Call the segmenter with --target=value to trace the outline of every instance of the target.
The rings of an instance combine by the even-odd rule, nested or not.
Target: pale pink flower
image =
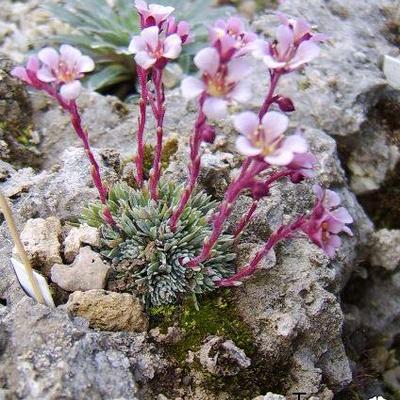
[[[316,157],[312,154],[307,152],[308,153],[301,153],[295,154],[293,159],[287,166],[288,169],[292,171],[290,178],[293,183],[297,183],[301,182],[304,178],[312,178],[315,174],[314,168],[317,161]]]
[[[345,207],[338,207],[341,202],[340,197],[334,192],[330,190],[324,190],[319,186],[315,184],[314,189],[317,196],[317,202],[310,217],[307,222],[302,226],[302,230],[309,236],[311,240],[324,250],[325,253],[330,257],[334,256],[337,248],[341,246],[341,240],[338,235],[343,231],[352,237],[353,233],[347,225],[352,223],[353,219]]]
[[[161,27],[162,23],[165,22],[170,15],[175,9],[169,6],[164,6],[156,4],[152,4],[148,5],[145,1],[141,0],[135,0],[135,6],[139,13],[141,18],[141,27],[144,28],[155,25]]]
[[[132,54],[135,54],[135,59],[136,63],[146,70],[154,66],[160,68],[164,67],[168,59],[176,59],[180,55],[182,47],[182,41],[178,34],[173,34],[164,38],[160,36],[160,30],[158,26],[152,26],[144,29],[140,34],[140,36],[136,36],[130,41],[129,50]]]
[[[34,55],[29,57],[27,62],[26,67],[18,66],[14,68],[11,72],[11,75],[22,80],[23,81],[31,85],[35,86],[35,82],[33,82],[31,78],[36,78],[37,80],[37,73],[40,67],[40,62],[36,55]]]
[[[277,27],[276,35],[276,39],[273,43],[269,43],[263,40],[257,40],[252,44],[253,54],[256,58],[261,58],[270,69],[278,69],[285,72],[289,72],[299,68],[303,65],[311,61],[319,55],[320,50],[318,44],[326,38],[324,35],[315,35],[311,32],[311,28],[305,20],[301,19],[296,20],[292,19],[287,19],[282,13],[279,18],[285,23]]]
[[[289,123],[288,119],[285,115],[278,112],[271,111],[265,114],[260,125],[258,116],[251,112],[244,112],[236,116],[234,120],[234,124],[237,131],[241,133],[236,142],[236,146],[239,152],[247,156],[261,156],[268,163],[272,165],[283,166],[290,164],[294,160],[295,155],[307,152],[307,144],[305,140],[301,135],[295,134],[284,138],[283,134],[287,128]]]
[[[229,59],[233,56],[241,56],[247,53],[252,49],[248,46],[258,37],[255,33],[247,31],[244,21],[238,17],[232,17],[225,21],[221,19],[216,21],[216,23],[209,30],[209,38],[212,45],[218,49],[222,58],[225,59]]]
[[[89,72],[93,70],[95,65],[91,58],[82,54],[79,50],[69,45],[61,45],[59,54],[55,49],[48,47],[39,51],[38,56],[43,65],[37,72],[37,78],[41,81],[47,83],[53,83],[60,86],[60,93],[62,97],[68,100],[75,100],[79,95],[82,87],[79,80],[83,77],[85,72]]]
[[[169,19],[168,17],[167,27],[166,31],[168,36],[173,34],[177,34],[181,39],[182,44],[186,44],[190,42],[191,40],[190,30],[190,26],[188,22],[184,21],[180,21],[176,23],[175,17],[170,17]]]
[[[227,105],[230,100],[234,100],[240,102],[246,102],[251,96],[250,86],[242,80],[251,73],[251,68],[246,60],[242,58],[237,58],[232,60],[226,64],[221,64],[220,56],[217,50],[211,46],[200,51],[194,58],[194,62],[202,74],[201,79],[190,77],[184,79],[181,85],[183,96],[189,99],[195,98],[205,93],[206,97],[203,106],[203,110],[208,118],[217,119],[224,118],[227,113]]]

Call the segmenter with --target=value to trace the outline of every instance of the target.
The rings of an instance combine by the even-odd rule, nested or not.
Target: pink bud
[[[278,105],[281,111],[286,112],[291,112],[295,111],[295,107],[291,99],[290,98],[279,95],[278,95],[275,101]]]

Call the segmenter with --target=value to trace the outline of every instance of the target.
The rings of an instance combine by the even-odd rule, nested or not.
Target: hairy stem
[[[149,188],[152,199],[157,201],[158,195],[158,185],[161,174],[161,162],[163,138],[163,127],[165,112],[165,101],[164,88],[162,82],[163,73],[161,69],[153,69],[152,80],[154,85],[156,98],[154,103],[154,98],[150,98],[153,103],[152,107],[156,122],[156,130],[157,140],[152,168],[150,177]]]
[[[234,239],[238,239],[241,234],[251,221],[255,211],[256,211],[258,205],[258,201],[254,199],[247,213],[240,220],[235,230],[234,235]]]
[[[148,72],[144,69],[137,65],[137,75],[138,73],[141,95],[139,102],[140,114],[138,118],[137,143],[137,154],[135,162],[136,163],[137,175],[136,179],[139,187],[142,187],[144,178],[143,166],[144,160],[144,133],[146,121],[146,112],[148,97],[148,89],[147,84]]]
[[[78,110],[77,105],[75,100],[68,103],[63,102],[59,104],[70,113],[71,118],[71,122],[78,136],[82,142],[87,156],[91,165],[91,174],[93,182],[99,194],[100,200],[105,207],[104,212],[103,212],[105,221],[110,224],[116,224],[112,217],[109,209],[107,205],[107,189],[103,183],[102,180],[99,166],[94,156],[89,142],[89,138],[87,133],[82,126],[81,118]]]
[[[281,226],[279,229],[272,233],[268,240],[262,248],[256,254],[249,264],[231,277],[221,280],[216,283],[218,287],[223,287],[236,286],[240,284],[240,280],[249,276],[253,274],[257,268],[259,263],[269,252],[276,244],[292,235],[295,231],[299,230],[305,221],[305,216],[300,216],[296,221],[288,225]]]
[[[204,96],[202,96],[199,101],[199,108],[200,110],[195,125],[194,133],[190,139],[190,161],[188,166],[189,172],[189,177],[185,189],[177,207],[174,211],[169,222],[171,230],[175,230],[180,217],[182,214],[186,206],[195,187],[200,170],[201,160],[201,156],[200,149],[202,140],[201,137],[202,130],[206,122],[206,117],[202,110],[202,106],[204,102]]]
[[[260,122],[264,116],[268,111],[274,100],[274,94],[279,80],[282,74],[281,72],[278,72],[274,70],[274,71],[270,73],[270,84],[268,92],[263,104],[259,112],[259,116]]]
[[[191,268],[196,268],[199,264],[207,259],[218,240],[223,230],[225,222],[230,215],[231,214],[233,205],[239,195],[247,186],[251,178],[260,172],[265,168],[265,164],[254,161],[253,163],[249,157],[243,164],[239,175],[229,186],[227,190],[223,201],[221,204],[218,212],[213,219],[213,229],[210,236],[205,241],[199,255],[195,258],[186,264],[186,267]]]

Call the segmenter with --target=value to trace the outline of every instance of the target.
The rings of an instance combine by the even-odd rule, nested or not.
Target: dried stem
[[[34,274],[34,272],[30,262],[17,230],[15,222],[10,208],[4,195],[0,191],[0,208],[2,211],[10,231],[11,235],[16,246],[17,250],[22,262],[25,267],[25,271],[31,284],[34,296],[37,301],[42,304],[46,304],[38,283]]]

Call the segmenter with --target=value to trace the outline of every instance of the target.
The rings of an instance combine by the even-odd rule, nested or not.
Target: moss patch
[[[226,289],[218,294],[202,298],[199,302],[199,309],[196,309],[197,305],[193,300],[187,300],[181,305],[171,305],[151,308],[149,311],[151,318],[151,324],[153,327],[158,326],[162,331],[166,331],[169,326],[175,325],[182,329],[185,333],[183,339],[177,343],[169,345],[167,348],[169,355],[180,364],[184,363],[189,350],[196,351],[198,350],[207,336],[212,335],[222,336],[233,341],[236,345],[244,350],[248,356],[252,356],[255,351],[253,344],[253,337],[251,331],[238,315],[236,309],[230,290]]]

